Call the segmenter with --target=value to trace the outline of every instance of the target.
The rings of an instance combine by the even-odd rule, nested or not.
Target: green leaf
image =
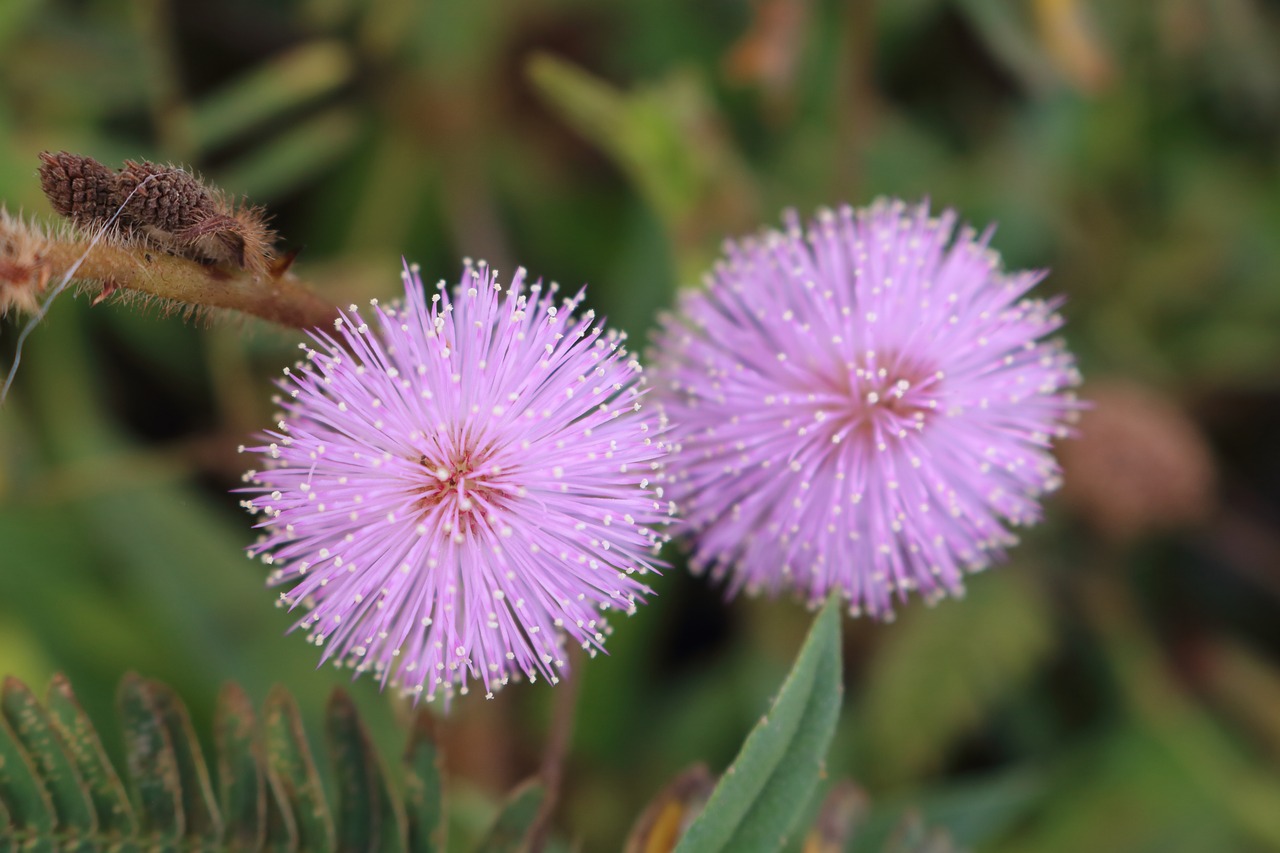
[[[277,55],[193,106],[190,131],[202,151],[208,151],[234,139],[252,128],[286,112],[294,110],[341,86],[349,80],[354,72],[354,61],[346,45],[337,40],[318,40]]]
[[[403,849],[404,819],[389,791],[381,764],[349,694],[341,689],[336,689],[330,699],[327,716],[327,737],[338,785],[338,802],[337,827],[338,849],[344,851],[398,851]]]
[[[0,801],[7,809],[14,835],[20,838],[42,838],[45,842],[32,849],[51,850],[49,841],[56,825],[54,807],[48,793],[40,781],[36,769],[17,736],[7,722],[0,716]]]
[[[528,66],[528,75],[540,95],[571,126],[612,158],[657,212],[671,237],[684,276],[693,276],[710,258],[704,254],[725,230],[739,230],[753,225],[757,218],[756,192],[738,152],[733,148],[705,83],[692,73],[674,73],[659,83],[624,92],[568,63],[546,54],[535,56]]]
[[[535,781],[529,781],[516,788],[505,803],[488,832],[475,849],[475,853],[514,853],[525,849],[529,830],[539,814],[545,795],[545,789]]]
[[[17,679],[5,678],[0,699],[4,716],[37,770],[51,801],[58,824],[65,839],[65,849],[78,849],[75,839],[83,839],[93,834],[97,827],[96,815],[85,784],[63,746],[47,714],[30,690]]]
[[[268,697],[265,710],[265,725],[269,773],[274,775],[291,809],[291,815],[296,824],[299,844],[304,849],[329,850],[334,848],[335,842],[333,823],[319,778],[302,727],[296,703],[286,690],[278,687],[273,689]]]
[[[222,822],[214,797],[208,771],[185,706],[171,689],[157,682],[149,681],[147,686],[155,706],[166,728],[173,750],[179,777],[179,789],[181,793],[185,835],[190,839],[217,842],[222,838]]]
[[[725,773],[700,816],[692,824],[676,848],[677,853],[710,853],[714,851],[781,849],[818,783],[826,751],[833,735],[842,697],[839,601],[834,595],[818,614],[795,663],[769,713],[749,735],[734,762]]]
[[[110,843],[133,837],[139,828],[122,782],[107,757],[93,725],[77,701],[68,681],[62,675],[55,675],[50,685],[46,702],[49,715],[76,766],[79,775],[85,784],[94,810],[99,838]]]
[[[183,795],[178,761],[166,722],[146,682],[133,672],[124,676],[119,690],[118,701],[126,739],[126,757],[142,834],[159,843],[173,845],[180,841],[185,829]]]
[[[896,626],[885,628],[885,640],[873,661],[866,680],[863,729],[870,767],[880,781],[897,781],[917,775],[940,762],[952,741],[976,725],[990,706],[1014,689],[1053,651],[1052,617],[1039,591],[1014,571],[1004,571],[972,579],[964,600],[943,602],[935,608],[910,607]]]
[[[337,106],[312,117],[291,124],[290,129],[261,144],[219,173],[220,183],[225,187],[244,193],[260,201],[269,201],[312,181],[348,150],[358,137],[360,128],[359,121],[353,110],[345,106]]]
[[[446,848],[446,836],[447,824],[444,818],[444,797],[439,753],[435,745],[429,712],[420,709],[415,716],[404,755],[406,812],[408,827],[408,849],[414,853],[442,853]]]
[[[226,684],[219,694],[215,722],[219,799],[224,820],[227,846],[239,850],[257,850],[262,848],[266,838],[268,790],[264,768],[264,751],[253,708],[246,693],[238,685]]]

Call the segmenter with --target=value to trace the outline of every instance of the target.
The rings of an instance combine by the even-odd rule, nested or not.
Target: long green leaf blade
[[[403,851],[404,817],[397,811],[395,800],[390,796],[381,764],[350,696],[345,690],[337,689],[332,693],[327,712],[327,734],[338,785],[337,837],[339,851]]]
[[[701,815],[696,818],[676,848],[677,853],[711,853],[715,851],[762,851],[782,848],[819,780],[824,757],[834,732],[842,697],[839,602],[834,595],[818,614],[795,663],[768,715],[751,732],[734,762],[725,773]]]

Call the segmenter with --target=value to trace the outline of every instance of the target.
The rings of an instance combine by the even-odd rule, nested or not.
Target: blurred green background
[[[417,1],[413,0],[4,0],[0,5],[0,200],[40,220],[50,215],[34,174],[40,150],[71,150],[112,164],[138,157],[191,164],[226,189],[268,206],[302,277],[339,303],[395,295],[402,256],[422,264],[425,278],[455,277],[463,255],[589,288],[589,301],[643,346],[655,313],[714,259],[721,238],[777,222],[780,212],[893,195],[955,207],[974,224],[1000,223],[995,242],[1011,267],[1051,267],[1043,293],[1067,296],[1068,336],[1095,406],[1062,453],[1068,485],[1004,567],[971,579],[968,597],[929,609],[911,600],[891,626],[845,620],[846,701],[827,779],[855,778],[872,799],[866,845],[914,808],[966,849],[1006,851],[1280,850],[1280,135],[1280,5],[1272,0],[846,0]],[[127,669],[173,684],[207,736],[218,685],[235,678],[258,700],[278,681],[297,693],[314,734],[326,691],[350,675],[324,668],[263,587],[264,567],[243,557],[251,522],[230,493],[244,465],[234,448],[271,421],[271,379],[295,357],[299,334],[234,319],[202,323],[65,295],[29,339],[12,395],[0,411],[0,669],[42,690],[54,671],[66,672],[92,715],[110,732],[116,683]],[[781,681],[810,617],[793,601],[732,601],[684,571],[678,555],[655,600],[617,628],[608,656],[588,663],[559,829],[584,850],[616,850],[632,820],[663,783],[696,759],[723,769]],[[440,727],[463,826],[482,826],[498,794],[536,769],[553,692],[542,684],[460,702]],[[404,709],[363,681],[353,687],[388,757],[399,747]],[[0,365],[9,365],[24,317],[0,324]]]

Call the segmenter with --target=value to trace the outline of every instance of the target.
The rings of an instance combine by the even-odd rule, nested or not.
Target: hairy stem
[[[5,215],[0,218],[0,292],[32,292],[67,278],[100,288],[106,293],[124,290],[195,308],[225,309],[251,315],[284,326],[302,329],[331,325],[339,309],[308,289],[290,274],[263,275],[219,265],[208,265],[144,244],[111,239],[95,242],[81,234],[47,235],[18,220]]]

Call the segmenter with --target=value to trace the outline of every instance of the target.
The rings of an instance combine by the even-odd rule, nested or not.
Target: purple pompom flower
[[[953,238],[955,213],[931,219],[927,208],[882,201],[864,210],[823,211],[805,232],[792,214],[786,231],[730,243],[704,289],[684,293],[677,316],[665,317],[656,339],[655,387],[670,422],[668,494],[684,515],[683,530],[693,535],[693,568],[730,579],[729,592],[796,590],[814,603],[836,588],[850,600],[852,612],[891,618],[893,597],[914,589],[932,601],[946,593],[961,594],[963,572],[983,569],[1016,541],[1007,528],[1039,520],[1038,496],[1057,487],[1060,473],[1049,451],[1051,438],[1063,436],[1078,405],[1068,389],[1080,381],[1073,358],[1058,341],[1044,339],[1062,325],[1058,302],[1027,298],[1042,272],[1004,273],[987,239],[966,228]]]
[[[656,567],[654,555],[667,512],[657,483],[666,449],[657,415],[641,411],[641,367],[623,348],[624,336],[594,325],[594,312],[575,314],[583,293],[556,306],[556,286],[528,285],[521,269],[504,292],[493,269],[469,264],[452,296],[442,281],[429,297],[415,272],[407,272],[404,308],[373,307],[372,330],[354,307],[336,322],[337,335],[314,333],[318,345],[282,383],[284,415],[266,445],[248,449],[265,457],[264,469],[245,475],[256,497],[244,503],[264,516],[265,535],[249,552],[276,566],[270,583],[290,586],[281,604],[309,610],[299,623],[330,658],[373,672],[416,695],[466,693],[468,679],[479,679],[489,695],[513,676],[558,681],[568,637],[593,653],[605,642],[607,611],[631,613],[650,591],[641,578]]]

